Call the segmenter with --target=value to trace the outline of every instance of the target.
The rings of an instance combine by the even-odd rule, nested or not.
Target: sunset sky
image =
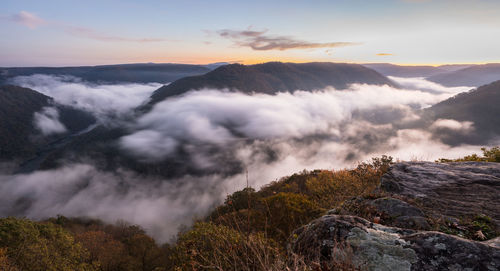
[[[90,0],[83,1],[61,0],[2,0],[0,7],[0,66],[44,66],[89,65],[148,62],[204,63],[223,62],[257,63],[268,61],[289,61],[298,62],[321,61],[368,63],[373,62],[386,62],[402,64],[486,63],[500,61],[500,0],[342,0],[308,1],[295,0],[279,1],[201,1],[187,0],[183,1],[151,0],[146,1]]]

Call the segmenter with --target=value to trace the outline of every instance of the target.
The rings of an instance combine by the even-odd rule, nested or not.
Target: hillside
[[[468,86],[475,87],[483,85],[488,84],[495,81],[500,80],[500,63],[493,63],[491,64],[477,65],[452,72],[441,74],[435,75],[428,78],[428,80],[438,83],[442,85],[450,87],[461,86]]]
[[[203,74],[210,71],[212,66],[193,65],[183,64],[170,64],[172,63],[160,64],[146,63],[144,64],[127,64],[111,65],[93,66],[71,67],[44,67],[0,68],[0,84],[8,82],[8,79],[17,76],[27,76],[35,74],[60,75],[69,75],[78,77],[90,82],[101,82],[118,83],[122,82],[143,83],[155,82],[162,83],[168,83],[184,77]]]
[[[346,88],[349,84],[358,83],[381,85],[385,84],[395,86],[395,83],[377,72],[361,65],[354,64],[334,63],[292,63],[270,62],[265,64],[250,65],[232,64],[220,67],[204,75],[188,77],[180,79],[155,91],[152,95],[150,105],[154,104],[170,97],[184,93],[190,90],[198,90],[204,88],[208,88],[237,90],[242,92],[249,93],[253,92],[271,94],[288,91],[301,90],[309,91],[317,89],[321,89],[329,86],[340,89]]]
[[[480,162],[435,163],[429,162],[405,162],[393,163],[391,157],[384,156],[362,164],[353,169],[304,171],[270,183],[257,191],[249,187],[233,193],[207,217],[197,220],[193,226],[182,229],[170,244],[159,245],[141,227],[121,222],[111,225],[89,218],[69,218],[60,216],[39,222],[9,217],[0,219],[0,268],[23,266],[25,271],[67,265],[73,270],[99,270],[104,265],[110,270],[302,270],[306,271],[319,270],[495,270],[500,265],[499,214],[500,164]],[[498,147],[484,152],[495,155],[494,160],[499,161]]]
[[[500,136],[500,106],[500,80],[483,86],[469,92],[460,94],[451,98],[434,105],[426,110],[423,115],[432,119],[452,119],[460,121],[473,121],[476,131],[469,135],[468,142],[478,142],[482,145],[488,139]]]
[[[71,108],[55,104],[52,98],[49,97],[30,89],[9,85],[4,85],[0,87],[0,161],[4,160],[11,161],[15,158],[25,158],[29,157],[35,153],[37,146],[47,143],[49,140],[53,140],[66,134],[78,131],[84,129],[96,120],[88,113]],[[34,125],[34,113],[41,112],[44,107],[55,107],[58,111],[60,121],[68,131],[57,136],[43,137]]]

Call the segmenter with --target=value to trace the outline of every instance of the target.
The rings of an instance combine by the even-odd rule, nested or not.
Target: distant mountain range
[[[375,63],[371,64],[362,64],[369,68],[373,69],[386,76],[405,77],[427,77],[439,74],[448,72],[448,70],[433,66],[407,66],[397,65],[385,63]]]
[[[367,84],[396,86],[396,84],[381,74],[373,70],[357,64],[333,63],[292,63],[271,62],[263,64],[249,65],[233,64],[225,65],[203,75],[187,77],[178,80],[155,91],[151,97],[151,105],[169,97],[181,94],[191,90],[198,90],[206,88],[237,90],[246,93],[260,93],[273,94],[279,92],[302,90],[309,91],[318,89],[322,89],[329,86],[339,89],[343,89],[354,83],[362,83]]]
[[[371,68],[386,76],[405,77],[423,77],[430,81],[449,87],[465,86],[476,87],[500,80],[500,64],[496,63],[479,65],[470,65],[462,64],[456,65],[426,66],[406,66],[383,63],[376,63],[374,64],[364,64],[364,66]]]
[[[120,83],[148,83],[152,82],[163,83],[168,83],[184,77],[204,74],[225,63],[217,63],[206,65],[199,65],[177,64],[169,63],[163,64],[145,63],[143,64],[126,64],[112,65],[92,66],[70,67],[33,67],[11,68],[0,68],[0,84],[8,82],[8,79],[18,76],[27,76],[35,74],[60,75],[68,75],[78,77],[86,81],[93,82]]]
[[[447,86],[453,87],[454,86],[473,86],[475,87],[483,85],[488,84],[495,81],[500,80],[500,63],[477,65],[455,71],[449,73],[439,74],[429,77],[428,80]]]

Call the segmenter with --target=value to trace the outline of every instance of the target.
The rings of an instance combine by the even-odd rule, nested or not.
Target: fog
[[[348,90],[337,90],[330,88],[313,92],[299,91],[292,93],[279,93],[275,95],[259,94],[248,95],[220,90],[204,90],[190,92],[179,97],[169,99],[156,105],[152,111],[139,118],[133,128],[135,132],[121,139],[122,147],[142,158],[160,159],[173,154],[179,145],[185,145],[187,140],[190,144],[224,146],[238,142],[243,139],[258,140],[274,140],[285,141],[294,139],[300,140],[310,136],[321,135],[329,137],[344,138],[349,135],[344,129],[354,129],[363,120],[355,119],[354,113],[367,112],[391,112],[386,118],[394,122],[408,121],[418,118],[413,112],[412,108],[424,108],[452,96],[453,91],[434,93],[412,90],[400,90],[388,86],[352,85]],[[393,125],[390,121],[381,119],[382,124]],[[395,121],[392,114],[400,114]]]
[[[34,112],[34,122],[35,126],[44,136],[66,132],[67,130],[65,126],[60,122],[59,118],[59,114],[58,110],[54,107],[45,107],[39,112]]]
[[[121,168],[113,172],[105,172],[83,159],[81,163],[69,164],[57,169],[21,175],[4,175],[0,177],[0,215],[22,215],[39,219],[57,215],[94,217],[112,223],[120,219],[141,225],[160,242],[169,241],[180,225],[189,225],[193,218],[205,215],[228,194],[243,188],[246,181],[244,169],[248,170],[250,185],[257,188],[279,178],[306,169],[338,169],[355,166],[359,162],[385,154],[401,160],[434,160],[440,158],[455,158],[472,153],[477,153],[482,146],[464,145],[448,146],[435,137],[433,132],[445,130],[456,133],[475,133],[474,123],[445,119],[440,119],[422,126],[419,115],[420,110],[470,88],[447,88],[419,78],[409,79],[391,78],[402,85],[403,90],[390,87],[356,84],[345,90],[329,88],[311,92],[301,91],[273,95],[236,93],[223,90],[207,89],[189,92],[156,104],[150,111],[126,124],[128,133],[116,142],[122,154],[131,156],[141,163],[166,163],[182,154],[191,168],[198,169],[201,175],[194,176],[187,173],[176,178],[139,176],[129,170]],[[133,85],[93,86],[74,79],[70,82],[52,77],[30,77],[35,88],[48,95],[53,94],[56,101],[79,108],[86,108],[98,114],[109,115],[110,111],[125,114],[135,106],[141,104],[152,90],[153,85]],[[225,170],[225,165],[235,161],[242,166],[237,172]],[[133,101],[120,100],[122,93],[128,93]],[[92,97],[88,92],[98,92],[104,101]],[[107,104],[106,99],[118,99]]]
[[[55,102],[91,112],[95,114],[98,118],[104,121],[110,118],[122,117],[147,100],[153,91],[162,86],[158,83],[140,84],[95,84],[83,81],[79,78],[73,76],[61,75],[57,76],[53,75],[36,74],[29,76],[18,76],[10,79],[9,83],[33,89],[48,96],[54,98]]]

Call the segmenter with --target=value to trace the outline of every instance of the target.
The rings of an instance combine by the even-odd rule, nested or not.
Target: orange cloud
[[[394,54],[388,53],[378,53],[375,55],[380,56],[391,56]]]

